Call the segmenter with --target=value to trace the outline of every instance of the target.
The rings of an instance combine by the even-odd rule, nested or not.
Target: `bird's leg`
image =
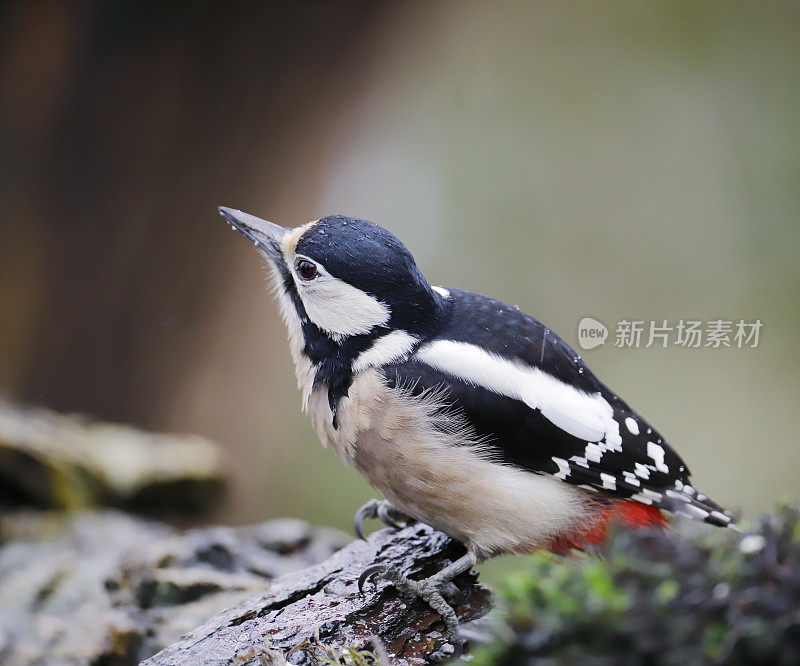
[[[433,610],[440,614],[447,628],[448,632],[454,639],[458,641],[459,627],[458,619],[454,610],[447,602],[442,593],[442,588],[456,577],[482,561],[473,551],[469,552],[437,573],[420,581],[415,581],[408,578],[396,569],[387,568],[383,565],[374,565],[366,569],[359,579],[359,589],[363,590],[364,582],[374,575],[379,575],[391,583],[406,597],[419,598],[426,602]]]
[[[382,521],[386,526],[390,527],[399,528],[404,527],[410,518],[406,515],[399,511],[386,500],[371,499],[357,510],[354,519],[354,529],[359,538],[365,539],[363,531],[363,521],[367,518],[376,518]]]

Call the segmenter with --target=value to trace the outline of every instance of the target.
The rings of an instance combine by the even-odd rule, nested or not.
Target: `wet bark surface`
[[[463,546],[419,523],[398,531],[382,530],[359,542],[334,529],[313,527],[301,521],[286,519],[239,527],[207,527],[180,532],[162,523],[107,510],[72,513],[21,511],[0,515],[0,663],[8,666],[49,665],[132,665],[149,658],[146,664],[313,664],[339,657],[343,652],[368,650],[380,654],[382,645],[392,657],[380,663],[423,664],[447,657],[452,642],[439,617],[424,602],[405,600],[382,579],[369,581],[360,594],[357,579],[369,565],[380,563],[396,567],[414,579],[432,574],[463,554]],[[476,584],[477,573],[466,573],[456,580],[458,591],[453,602],[463,623],[481,616],[489,609],[489,590]]]
[[[463,554],[463,546],[425,525],[415,524],[399,531],[383,530],[370,536],[368,541],[353,542],[324,562],[273,582],[264,594],[219,613],[144,663],[148,666],[172,666],[196,664],[249,664],[272,663],[315,664],[334,658],[347,648],[375,651],[376,636],[394,664],[425,664],[445,660],[451,653],[453,642],[439,616],[420,600],[407,600],[382,579],[367,583],[362,594],[358,589],[358,578],[368,566],[379,563],[394,567],[414,579],[431,575]],[[467,623],[484,615],[490,609],[489,589],[477,584],[477,573],[467,572],[456,579],[457,592],[451,600],[462,623]]]
[[[108,510],[68,514],[31,511],[0,515],[0,661],[4,666],[105,664],[119,666],[138,663],[174,641],[215,614],[269,588],[272,581],[325,560],[350,541],[350,536],[329,528],[316,528],[298,520],[286,519],[239,527],[208,527],[179,532],[164,524]]]

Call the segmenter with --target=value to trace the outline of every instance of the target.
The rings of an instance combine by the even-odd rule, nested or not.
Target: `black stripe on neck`
[[[337,342],[310,320],[295,285],[291,275],[288,271],[283,271],[282,279],[284,291],[290,299],[300,319],[304,342],[303,352],[317,368],[313,384],[314,389],[327,388],[329,405],[333,415],[333,427],[338,428],[337,409],[341,399],[347,395],[352,382],[352,362],[363,352],[370,348],[376,340],[390,332],[388,327],[377,327],[368,333],[344,338]]]

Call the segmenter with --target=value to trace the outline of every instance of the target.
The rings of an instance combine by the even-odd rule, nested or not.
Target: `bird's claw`
[[[376,499],[372,499],[358,509],[354,518],[354,529],[359,538],[364,539],[366,538],[363,531],[363,523],[366,518],[376,518],[382,521],[386,526],[398,529],[405,526],[408,517],[398,511],[386,500],[381,501]]]
[[[385,579],[405,597],[409,599],[421,599],[442,617],[448,632],[455,644],[456,652],[460,654],[460,650],[463,646],[463,642],[459,637],[459,622],[455,611],[445,599],[440,588],[444,586],[447,582],[437,580],[435,576],[419,581],[411,580],[398,570],[382,564],[376,564],[368,567],[363,571],[358,581],[358,588],[361,593],[366,582],[374,576],[379,576]]]
[[[363,571],[358,580],[358,588],[360,593],[363,593],[364,589],[364,584],[375,575],[387,573],[388,567],[382,564],[376,564],[368,567]]]
[[[385,525],[399,529],[405,526],[407,521],[407,516],[405,516],[398,511],[388,502],[384,501],[385,502],[380,502],[377,511],[378,517]]]

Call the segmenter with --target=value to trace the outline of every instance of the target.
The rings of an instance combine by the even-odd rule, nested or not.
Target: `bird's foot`
[[[366,539],[363,530],[363,523],[366,518],[376,518],[382,521],[386,526],[398,529],[403,527],[409,522],[410,518],[393,507],[388,501],[384,500],[371,499],[357,510],[354,519],[354,529],[359,538]]]
[[[445,595],[452,598],[458,592],[458,588],[448,579],[442,577],[438,574],[419,581],[411,580],[398,570],[381,564],[377,564],[369,567],[363,572],[358,581],[359,590],[363,592],[363,588],[366,581],[375,576],[385,579],[399,591],[405,597],[411,600],[420,598],[442,617],[450,637],[454,644],[454,653],[449,653],[449,657],[460,656],[464,643],[460,636],[458,619],[454,609],[445,599]]]

